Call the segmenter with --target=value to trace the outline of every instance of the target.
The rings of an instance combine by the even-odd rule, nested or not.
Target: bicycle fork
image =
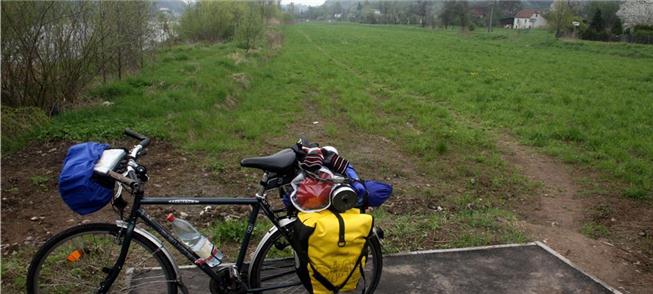
[[[122,245],[120,253],[118,258],[116,262],[111,269],[102,268],[106,273],[107,271],[108,275],[103,282],[101,282],[100,286],[97,292],[102,294],[107,293],[111,286],[118,276],[123,266],[126,259],[131,241],[132,240],[135,227],[135,220],[130,220],[127,224],[126,229],[120,231],[117,237],[119,242],[121,241]]]

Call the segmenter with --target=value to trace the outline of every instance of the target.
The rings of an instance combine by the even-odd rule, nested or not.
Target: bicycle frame
[[[145,205],[247,205],[253,208],[249,215],[247,228],[240,246],[240,250],[235,265],[238,273],[242,272],[245,258],[259,211],[263,212],[276,228],[281,230],[287,239],[289,233],[280,226],[278,218],[264,196],[265,187],[261,186],[259,193],[253,198],[217,197],[185,197],[181,196],[165,197],[144,197],[142,187],[137,188],[134,194],[134,200],[129,217],[126,220],[126,229],[122,235],[123,241],[119,257],[106,278],[102,283],[98,292],[103,293],[107,291],[116,279],[124,264],[138,219],[142,220],[147,226],[152,228],[189,260],[199,267],[202,271],[216,281],[220,279],[216,270],[201,262],[199,256],[179,240],[168,230],[147,214],[140,206]],[[264,289],[249,289],[248,292],[256,292],[281,288],[276,285],[274,288]]]

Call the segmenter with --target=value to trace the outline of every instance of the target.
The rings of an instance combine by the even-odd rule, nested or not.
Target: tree
[[[555,32],[555,37],[557,38],[561,37],[564,32],[567,32],[573,29],[572,21],[574,16],[573,12],[567,1],[561,0],[556,0],[551,4],[551,9],[545,16],[551,27]]]
[[[498,7],[502,15],[511,16],[513,16],[517,14],[523,7],[522,1],[498,1]]]
[[[603,21],[601,9],[596,10],[588,28],[582,35],[584,39],[594,40],[601,41],[606,41],[609,39],[609,35],[606,29],[604,19]]]
[[[461,29],[464,31],[473,27],[470,23],[469,16],[469,6],[467,1],[463,0],[464,1],[458,1],[457,10],[457,15],[460,21]]]
[[[616,15],[624,21],[624,27],[628,28],[632,28],[637,25],[653,25],[653,0],[631,0],[627,1],[624,1],[617,12]]]
[[[605,30],[605,24],[601,14],[601,10],[599,9],[597,10],[596,10],[592,19],[589,26],[589,29],[594,31],[597,32],[601,32]]]
[[[426,26],[428,21],[427,18],[431,13],[431,2],[429,1],[424,1],[420,0],[415,3],[415,15],[416,15],[421,26],[424,27]]]
[[[603,21],[605,29],[610,29],[614,26],[620,21],[616,14],[619,9],[619,1],[590,1],[586,6],[583,14],[586,19],[593,18],[596,14],[597,11],[601,11],[601,17]]]
[[[439,16],[442,24],[445,29],[448,29],[448,26],[452,25],[455,17],[456,6],[456,2],[454,1],[445,1],[442,9]]]

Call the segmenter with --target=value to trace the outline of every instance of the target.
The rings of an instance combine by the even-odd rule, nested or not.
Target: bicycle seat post
[[[266,170],[263,175],[259,184],[260,184],[260,186],[258,192],[256,193],[256,197],[259,198],[265,198],[266,185],[268,180],[268,173]]]

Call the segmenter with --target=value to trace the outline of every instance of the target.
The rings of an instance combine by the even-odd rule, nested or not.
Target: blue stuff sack
[[[370,180],[363,181],[367,191],[367,204],[372,207],[376,207],[380,206],[388,199],[389,199],[392,193],[392,185],[376,181]]]
[[[350,184],[352,188],[356,193],[359,198],[363,197],[366,191],[365,187],[361,182],[359,177],[357,174],[357,172],[351,164],[349,164],[345,172],[346,176],[350,179],[353,180]]]
[[[108,145],[92,142],[87,142],[72,146],[69,150],[64,162],[63,168],[59,177],[59,191],[65,203],[74,211],[81,215],[85,215],[96,211],[100,209],[110,202],[113,194],[113,183],[108,183],[102,184],[94,179],[94,166],[99,160]]]

